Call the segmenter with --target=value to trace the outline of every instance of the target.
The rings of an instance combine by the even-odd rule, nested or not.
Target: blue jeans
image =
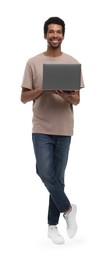
[[[57,225],[59,221],[60,213],[65,211],[72,206],[64,191],[64,178],[65,170],[67,163],[70,144],[71,140],[71,136],[58,136],[54,135],[38,134],[34,134],[33,132],[32,137],[34,151],[36,159],[36,169],[37,173],[46,187],[49,192],[49,198],[48,219],[48,224],[51,225]]]

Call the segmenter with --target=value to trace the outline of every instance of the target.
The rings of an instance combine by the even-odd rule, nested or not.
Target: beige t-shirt
[[[61,135],[72,136],[73,134],[74,121],[73,116],[73,106],[66,102],[65,102],[63,98],[58,95],[50,93],[44,93],[36,99],[33,103],[33,113],[32,128],[32,132],[35,133],[40,133],[54,135]],[[46,56],[42,53],[28,60],[25,70],[22,84],[21,88],[22,87],[29,89],[34,89],[38,87],[42,87],[43,88],[42,84],[43,74],[43,65],[44,63],[51,64],[62,63],[66,64],[71,63],[79,63],[78,61],[71,56],[64,53],[62,53],[62,55],[58,57],[50,57]],[[82,74],[81,77],[81,87],[84,87],[84,84]]]

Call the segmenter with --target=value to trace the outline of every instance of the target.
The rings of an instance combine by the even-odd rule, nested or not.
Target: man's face
[[[55,48],[59,48],[60,44],[61,46],[62,41],[64,38],[62,30],[62,26],[60,25],[55,24],[52,24],[48,25],[48,30],[46,36],[45,34],[45,38],[47,41],[49,46],[50,46],[55,49]]]

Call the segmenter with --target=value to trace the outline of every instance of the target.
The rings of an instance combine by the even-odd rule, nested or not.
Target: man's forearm
[[[23,90],[22,89],[21,97],[21,101],[24,103],[26,103],[34,100],[39,97],[42,93],[43,92],[42,89],[38,88],[39,89],[31,90],[25,90],[27,89]]]
[[[67,102],[73,105],[78,105],[80,102],[80,97],[77,95],[73,95],[75,96],[69,96]]]
[[[76,105],[80,103],[80,96],[79,92],[73,91],[72,93],[63,91],[56,91],[55,93],[59,95],[68,103],[73,104],[71,105]]]

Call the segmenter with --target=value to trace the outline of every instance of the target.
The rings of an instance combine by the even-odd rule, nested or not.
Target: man
[[[63,20],[58,17],[51,17],[44,23],[44,37],[47,41],[47,49],[46,51],[31,58],[27,62],[25,70],[23,79],[21,96],[21,100],[24,104],[30,101],[33,101],[33,117],[32,138],[34,150],[36,161],[36,169],[37,173],[46,187],[49,193],[48,223],[48,237],[51,238],[54,243],[59,244],[64,243],[64,238],[59,233],[57,226],[59,222],[60,213],[63,213],[63,216],[66,222],[68,236],[71,238],[75,236],[77,229],[76,218],[76,214],[77,208],[75,204],[71,204],[67,196],[64,191],[64,185],[65,187],[64,179],[65,171],[68,159],[69,148],[70,148],[71,137],[73,134],[73,105],[79,104],[80,100],[80,95],[79,91],[68,92],[60,91],[50,91],[44,92],[42,83],[43,73],[43,64],[46,63],[50,64],[63,63],[78,63],[78,61],[71,56],[66,54],[61,51],[61,44],[64,38],[65,30],[65,24]],[[81,87],[85,86],[81,74]]]

